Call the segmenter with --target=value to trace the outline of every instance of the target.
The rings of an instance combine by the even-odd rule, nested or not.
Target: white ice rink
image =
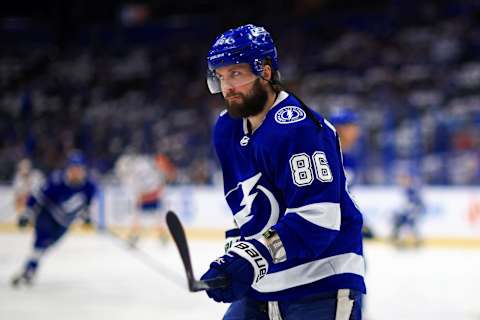
[[[186,289],[182,266],[176,250],[171,243],[165,247],[151,239],[141,241],[139,246],[155,259],[155,263],[162,274],[158,273],[145,264],[145,257],[129,249],[123,244],[107,235],[83,235],[69,234],[44,260],[38,275],[37,281],[33,287],[13,289],[9,284],[11,276],[19,270],[30,247],[30,238],[28,234],[0,234],[0,320],[54,320],[58,319],[81,320],[108,319],[122,320],[220,319],[227,305],[214,303],[203,293],[189,293]],[[367,320],[480,320],[480,249],[451,249],[427,248],[416,250],[399,251],[385,245],[371,243],[366,245],[368,298],[367,299]],[[197,277],[203,273],[211,260],[221,254],[223,245],[221,241],[196,241],[191,243],[192,258]]]

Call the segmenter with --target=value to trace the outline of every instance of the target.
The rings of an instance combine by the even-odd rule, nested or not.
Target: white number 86
[[[314,179],[313,174],[312,163],[309,156],[305,153],[300,153],[298,154],[294,154],[290,159],[290,166],[292,174],[292,178],[295,185],[299,186],[303,186],[310,185]],[[316,151],[312,156],[313,161],[313,165],[315,172],[315,176],[319,181],[324,182],[329,182],[333,181],[333,176],[326,157],[325,153],[321,151]]]

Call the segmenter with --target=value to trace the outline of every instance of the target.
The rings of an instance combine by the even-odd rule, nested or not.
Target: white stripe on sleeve
[[[287,208],[286,214],[291,213],[295,213],[304,219],[312,223],[325,228],[335,230],[340,230],[341,218],[340,203],[324,202],[321,203],[315,203],[304,206],[297,208]]]

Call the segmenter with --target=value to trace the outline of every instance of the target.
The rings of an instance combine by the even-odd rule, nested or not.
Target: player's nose
[[[236,95],[236,92],[235,87],[229,86],[228,87],[224,87],[223,89],[224,97],[228,98],[228,97]]]

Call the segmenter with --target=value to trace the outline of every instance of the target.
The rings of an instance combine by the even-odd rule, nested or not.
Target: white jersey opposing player
[[[128,193],[133,199],[133,216],[131,225],[129,238],[134,245],[139,238],[141,226],[140,219],[140,213],[150,213],[161,218],[162,197],[165,184],[165,175],[157,165],[153,156],[145,155],[140,155],[128,153],[120,157],[117,161],[115,168],[115,173]],[[160,219],[157,227],[161,237],[163,239],[165,233],[163,230],[163,224]]]
[[[43,183],[45,179],[43,174],[38,170],[33,168],[30,160],[26,159],[22,159],[18,164],[16,173],[13,180],[14,200],[14,204],[15,210],[17,215],[21,214],[25,210],[28,197],[31,193],[36,191]]]

